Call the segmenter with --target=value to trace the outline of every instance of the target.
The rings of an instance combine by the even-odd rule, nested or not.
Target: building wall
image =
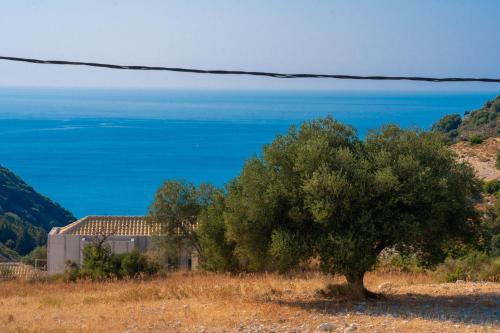
[[[55,274],[64,272],[67,261],[71,261],[81,265],[83,262],[83,250],[86,244],[92,244],[96,238],[92,236],[85,236],[65,234],[58,234],[58,228],[53,228],[48,236],[48,263],[47,267],[49,274]],[[112,236],[107,239],[106,244],[109,244],[113,252],[117,254],[126,253],[131,251],[136,247],[142,252],[147,251],[151,243],[149,236]],[[197,265],[197,260],[192,260],[190,251],[185,248],[181,252],[179,259],[179,267],[183,269],[194,269]]]

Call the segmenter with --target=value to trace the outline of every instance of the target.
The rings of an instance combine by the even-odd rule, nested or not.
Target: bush
[[[40,267],[45,265],[46,264],[47,256],[47,248],[44,246],[39,246],[34,249],[27,255],[22,258],[22,262],[25,264],[33,266],[37,266],[37,268],[41,268]],[[36,261],[41,261],[39,262]]]
[[[491,237],[489,247],[489,255],[491,256],[495,256],[500,257],[500,234],[496,234]]]
[[[140,253],[138,249],[134,249],[133,251],[126,254],[122,256],[121,261],[121,270],[120,275],[124,277],[129,277],[133,278],[141,274],[152,275],[158,272],[160,268],[159,264],[149,261],[147,257],[144,254]]]
[[[470,143],[473,145],[481,144],[483,141],[483,140],[482,136],[478,135],[475,135],[470,138]]]
[[[494,194],[500,191],[500,181],[498,180],[492,180],[490,181],[486,181],[483,186],[483,192],[490,194]]]
[[[104,244],[100,246],[94,245],[86,245],[83,250],[83,255],[84,257],[83,264],[80,270],[81,277],[93,280],[103,280],[111,278],[120,278],[121,260],[120,256],[113,254],[109,245]]]
[[[496,164],[495,162],[496,168],[500,170],[500,151],[499,149],[496,153]]]
[[[115,278],[120,279],[126,277],[133,278],[142,275],[152,275],[158,272],[160,268],[159,264],[150,260],[136,249],[128,253],[119,255],[112,253],[111,248],[107,245],[86,245],[83,251],[84,259],[81,269],[74,263],[68,263],[64,276],[64,280],[69,281],[74,281],[79,278],[84,278],[94,280],[103,280]]]
[[[62,277],[63,281],[68,282],[76,282],[76,280],[80,277],[80,273],[79,268],[77,263],[71,261],[67,261],[66,260],[64,274],[63,272]]]
[[[435,272],[435,277],[442,282],[456,282],[457,280],[472,281],[500,281],[500,257],[490,257],[485,253],[477,251],[472,251],[465,256],[458,259],[454,259],[448,258],[443,264],[439,265]]]

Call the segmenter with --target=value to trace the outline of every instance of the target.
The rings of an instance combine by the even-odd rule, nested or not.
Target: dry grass
[[[452,146],[455,151],[459,156],[461,160],[466,161],[472,165],[475,170],[477,175],[480,179],[487,180],[500,179],[500,170],[496,169],[495,163],[496,161],[496,153],[500,148],[500,138],[487,138],[482,144],[474,145],[470,145],[470,143],[461,141]]]
[[[199,273],[191,274],[176,273],[163,278],[147,281],[122,281],[103,283],[80,282],[67,284],[63,282],[30,283],[23,281],[0,282],[0,332],[206,332],[314,332],[321,323],[328,322],[335,326],[334,331],[341,331],[354,323],[358,332],[423,332],[500,331],[500,284],[493,283],[431,284],[431,277],[425,274],[411,275],[392,273],[372,273],[367,276],[366,283],[371,290],[377,291],[380,284],[384,284],[385,300],[362,302],[345,301],[340,298],[326,299],[321,297],[319,291],[330,283],[342,283],[344,279],[337,277],[333,278],[318,274],[289,277],[273,275],[257,275],[235,276]]]

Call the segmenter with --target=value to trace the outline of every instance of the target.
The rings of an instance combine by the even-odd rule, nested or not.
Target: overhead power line
[[[245,75],[256,76],[291,79],[296,78],[325,78],[338,79],[361,80],[403,80],[414,81],[437,82],[473,82],[500,83],[500,79],[490,78],[454,77],[440,77],[406,76],[384,76],[380,75],[370,76],[330,74],[309,74],[305,73],[299,74],[292,74],[268,72],[254,71],[226,70],[210,70],[187,68],[167,67],[136,65],[122,65],[86,62],[75,61],[47,60],[13,57],[0,56],[0,60],[31,63],[36,64],[59,65],[87,66],[92,67],[127,70],[164,71],[203,74],[228,75]]]

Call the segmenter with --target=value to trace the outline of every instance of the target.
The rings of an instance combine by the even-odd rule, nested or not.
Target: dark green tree
[[[197,187],[191,183],[184,181],[175,181],[167,181],[157,190],[154,201],[150,207],[147,218],[149,223],[156,229],[160,238],[165,240],[164,245],[178,249],[186,245],[198,253],[199,258],[203,256],[203,250],[198,235],[196,226],[198,217],[202,210],[211,204],[215,189],[211,184],[202,184]]]
[[[202,210],[198,217],[198,224],[197,231],[199,236],[200,244],[203,249],[203,256],[200,261],[201,267],[207,270],[214,271],[236,271],[239,269],[237,260],[233,253],[235,244],[226,238],[226,233],[227,229],[224,220],[224,212],[226,207],[225,202],[225,194],[221,191],[215,191],[210,205]]]
[[[458,129],[462,122],[460,115],[456,114],[450,114],[452,115],[447,115],[442,118],[438,121],[432,126],[432,131],[436,131],[444,134],[450,139],[455,139],[458,135]]]
[[[47,256],[47,250],[46,246],[36,246],[29,254],[22,258],[22,262],[28,265],[35,266],[39,268],[46,266]]]
[[[34,238],[33,238],[29,232],[27,227],[23,227],[17,237],[15,251],[19,254],[23,256],[26,255],[37,245]]]
[[[363,285],[364,273],[373,268],[381,251],[387,248],[395,248],[403,253],[412,251],[418,255],[422,263],[430,265],[444,259],[446,245],[458,239],[470,239],[478,220],[473,204],[480,191],[480,186],[470,166],[457,161],[456,156],[444,143],[441,135],[414,130],[406,131],[396,126],[388,126],[369,134],[364,141],[359,140],[353,128],[343,125],[329,118],[304,123],[299,130],[292,127],[287,135],[278,137],[271,145],[265,147],[262,158],[254,158],[247,162],[240,176],[229,189],[225,218],[228,239],[235,242],[235,253],[243,267],[250,270],[271,269],[278,261],[280,270],[292,267],[313,255],[318,255],[324,272],[345,274],[350,288],[364,296],[369,294]]]

